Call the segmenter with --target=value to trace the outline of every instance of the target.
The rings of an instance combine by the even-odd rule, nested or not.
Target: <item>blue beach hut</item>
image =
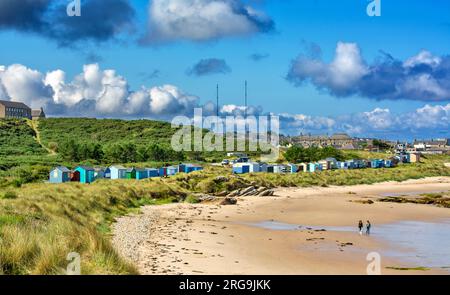
[[[95,171],[92,167],[84,166],[78,166],[75,170],[75,171],[80,173],[80,183],[88,184],[94,182],[95,178]]]
[[[70,180],[70,175],[71,171],[66,167],[62,166],[58,166],[50,172],[49,178],[49,182],[52,183],[60,183],[69,182]]]
[[[136,169],[136,178],[137,180],[141,180],[145,179],[149,177],[148,175],[148,171],[144,169]]]

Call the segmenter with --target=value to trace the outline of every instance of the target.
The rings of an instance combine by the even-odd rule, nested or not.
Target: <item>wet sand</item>
[[[211,204],[174,204],[162,206],[148,206],[143,208],[142,214],[120,218],[114,227],[114,244],[120,253],[135,263],[142,274],[366,274],[367,262],[367,254],[371,252],[406,251],[400,247],[393,249],[393,245],[379,237],[369,236],[361,236],[355,231],[338,231],[330,230],[322,231],[320,227],[355,227],[358,220],[371,220],[375,230],[378,225],[385,225],[402,221],[437,221],[450,218],[450,210],[427,205],[387,203],[362,204],[350,201],[375,200],[385,194],[420,193],[443,191],[450,191],[450,177],[440,177],[396,183],[387,183],[346,187],[308,188],[277,188],[275,197],[248,197],[238,198],[238,205],[222,206]],[[389,269],[385,267],[423,267],[392,257],[382,255],[381,266],[381,274],[449,274],[448,270],[435,268],[425,271],[404,271]],[[283,229],[277,230],[254,225],[266,221],[294,225],[312,226],[312,229],[303,228],[296,230]]]

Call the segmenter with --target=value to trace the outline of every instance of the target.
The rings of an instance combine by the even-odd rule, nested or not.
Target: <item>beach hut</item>
[[[111,170],[109,167],[105,169],[104,174],[104,178],[107,179],[111,179]]]
[[[332,157],[328,157],[330,158],[326,158],[325,161],[327,161],[327,166],[328,164],[329,169],[336,169],[337,167],[337,163],[338,163],[337,159],[336,159]]]
[[[308,167],[308,171],[312,173],[320,171],[322,171],[322,166],[318,163],[309,163]]]
[[[286,173],[288,169],[285,165],[274,165],[273,170],[274,173]]]
[[[158,169],[152,168],[146,168],[147,173],[149,178],[159,177],[157,176],[159,176],[159,172]]]
[[[166,171],[167,176],[173,176],[177,174],[179,170],[180,169],[176,166],[170,166],[166,168],[167,173]]]
[[[298,172],[307,172],[308,168],[308,164],[304,163],[302,163],[298,165]]]
[[[356,168],[356,164],[354,160],[350,160],[346,161],[347,168],[350,169],[354,169]]]
[[[267,165],[267,173],[274,173],[274,165]]]
[[[78,171],[71,171],[70,174],[70,181],[73,182],[80,182],[80,172]]]
[[[259,168],[260,172],[265,173],[269,172],[268,171],[268,164],[264,163],[260,163],[259,166],[260,166]]]
[[[374,168],[383,168],[384,166],[384,161],[379,159],[373,159],[375,160],[371,160],[371,167]]]
[[[233,170],[232,168],[233,174],[243,174],[250,173],[250,166],[246,163],[237,163],[233,165]]]
[[[167,167],[163,167],[159,168],[159,176],[163,177],[167,176]]]
[[[419,153],[410,153],[408,157],[408,163],[420,163],[421,158],[421,154]]]
[[[181,173],[187,173],[186,170],[187,165],[190,165],[188,164],[181,164],[179,165],[178,166],[178,172]]]
[[[105,178],[105,169],[98,167],[99,168],[94,168],[94,178],[97,179],[101,179]]]
[[[136,179],[139,180],[147,179],[149,176],[147,175],[149,175],[147,170],[143,169],[136,169]]]
[[[79,166],[74,170],[80,173],[80,183],[88,184],[94,182],[95,180],[95,170],[91,167],[85,166],[81,165],[83,166]]]
[[[110,178],[114,180],[115,179],[123,179],[126,177],[126,173],[127,169],[125,167],[121,166],[111,166],[110,168],[109,166],[110,172]]]
[[[354,165],[356,169],[362,169],[367,167],[366,164],[367,163],[363,160],[354,160]]]
[[[125,177],[127,179],[136,179],[136,169],[134,168],[130,168],[126,170]]]
[[[255,162],[248,162],[250,163],[246,163],[249,167],[249,172],[252,173],[256,173],[261,172],[260,169],[260,164]]]
[[[391,160],[384,160],[384,167],[389,168],[391,168],[395,166],[394,162]]]
[[[331,165],[330,162],[329,162],[325,160],[322,160],[317,163],[320,165],[321,165],[323,170],[329,170],[331,169]]]
[[[60,183],[69,182],[70,180],[70,175],[71,171],[66,167],[62,166],[58,166],[51,171],[49,177],[49,182],[52,183]]]
[[[189,173],[197,171],[199,171],[203,170],[203,167],[199,165],[191,164],[182,164],[177,167],[179,167],[178,172],[183,173]]]
[[[291,173],[293,174],[298,172],[298,166],[294,164],[288,164],[288,169],[287,169],[288,171],[286,172]]]

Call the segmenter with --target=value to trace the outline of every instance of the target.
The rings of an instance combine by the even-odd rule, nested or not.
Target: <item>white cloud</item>
[[[375,130],[376,129],[383,130],[391,127],[394,123],[394,118],[393,118],[389,109],[385,109],[377,108],[372,111],[368,112],[364,112],[361,117],[361,119],[365,121],[367,125],[373,126]]]
[[[102,70],[97,63],[83,66],[83,72],[77,75],[72,81],[66,82],[66,73],[61,70],[50,71],[45,75],[35,70],[29,69],[22,65],[15,65],[0,68],[0,98],[23,102],[35,108],[44,107],[50,115],[89,116],[112,116],[116,117],[137,116],[147,116],[157,118],[167,118],[175,114],[191,113],[195,107],[198,107],[198,97],[186,94],[175,86],[171,85],[158,86],[150,88],[143,87],[135,92],[130,91],[127,80],[110,69]]]
[[[154,114],[161,115],[165,115],[166,113],[173,114],[179,114],[188,113],[192,112],[194,108],[198,106],[198,97],[185,94],[175,86],[169,85],[165,85],[160,87],[153,87],[150,91],[150,102],[151,110]]]
[[[263,13],[247,5],[245,5],[239,0],[152,0],[149,9],[149,30],[146,42],[167,42],[181,40],[204,41],[228,36],[239,35],[245,35],[253,33],[269,31],[273,29],[273,21]]]
[[[3,92],[2,96],[6,97],[6,93],[10,100],[24,102],[32,107],[36,107],[47,104],[48,102],[52,101],[53,91],[51,87],[46,86],[43,82],[44,77],[42,73],[28,68],[22,65],[16,64],[6,67],[2,67],[4,71],[0,71],[0,82],[2,85],[0,92]]]
[[[225,116],[243,116],[246,114],[250,116],[251,115],[256,115],[261,114],[263,110],[261,106],[250,106],[244,107],[246,106],[240,106],[232,104],[228,104],[230,105],[223,105],[220,110],[220,113]]]
[[[360,48],[354,43],[348,43],[338,42],[335,53],[334,59],[329,65],[316,58],[301,56],[292,62],[291,68],[287,79],[297,84],[301,84],[308,80],[320,88],[328,88],[333,89],[333,92],[339,95],[347,95],[354,91],[354,84],[362,78],[368,71],[367,67],[361,56]]]
[[[356,43],[350,43],[338,42],[333,61],[329,63],[324,62],[318,55],[310,56],[303,54],[292,61],[287,77],[288,80],[297,86],[310,82],[319,89],[328,91],[332,95],[340,97],[349,97],[354,95],[379,100],[407,100],[430,101],[446,101],[450,99],[450,56],[437,57],[427,51],[423,51],[405,61],[400,61],[385,53],[371,64],[367,64],[362,57],[360,49]]]
[[[423,50],[418,54],[410,58],[404,62],[404,67],[408,67],[409,68],[420,65],[428,65],[432,67],[435,67],[439,65],[442,61],[443,60],[439,57],[435,56],[431,53],[429,51]]]
[[[450,103],[446,105],[435,105],[437,106],[426,105],[423,107],[418,109],[405,119],[408,125],[412,126],[416,128],[447,128],[447,132],[450,128]]]

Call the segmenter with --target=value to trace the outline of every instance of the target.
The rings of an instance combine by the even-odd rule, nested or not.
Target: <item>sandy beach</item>
[[[141,214],[119,218],[113,228],[113,243],[120,253],[134,263],[142,274],[335,274],[367,274],[367,254],[374,251],[382,253],[381,268],[382,274],[450,274],[445,268],[432,268],[425,270],[399,270],[391,268],[413,268],[421,266],[383,254],[392,251],[408,251],[390,243],[379,236],[359,236],[356,227],[358,220],[371,220],[375,232],[377,227],[403,221],[437,222],[450,219],[450,210],[429,205],[405,204],[376,202],[382,195],[397,194],[413,194],[450,191],[450,177],[436,177],[399,183],[393,182],[370,185],[302,188],[278,188],[274,197],[239,197],[237,205],[222,206],[215,204],[177,204],[144,207]],[[350,230],[328,230],[329,227],[350,227]],[[373,205],[356,202],[362,200],[374,200]],[[298,226],[295,230],[283,227],[283,225]],[[278,224],[282,227],[273,229]]]

